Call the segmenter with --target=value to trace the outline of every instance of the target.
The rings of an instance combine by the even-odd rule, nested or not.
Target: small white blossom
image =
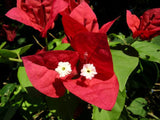
[[[54,70],[59,73],[60,77],[65,77],[65,76],[70,74],[72,72],[71,68],[71,64],[68,62],[59,62],[58,65],[58,67]]]
[[[82,69],[81,70],[81,74],[79,75],[84,76],[86,77],[86,79],[90,79],[90,80],[97,74],[95,66],[92,64],[84,64]]]

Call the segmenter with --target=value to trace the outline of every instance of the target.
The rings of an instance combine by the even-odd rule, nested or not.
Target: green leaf
[[[110,36],[108,37],[111,37],[112,41],[117,42],[119,42],[123,44],[127,44],[125,40],[125,35],[124,35],[121,33],[118,34],[112,33],[108,35]],[[112,37],[113,37],[113,38],[112,39]]]
[[[160,46],[160,35],[158,36],[157,36],[153,38],[152,38],[151,42],[155,44]]]
[[[111,47],[115,47],[119,44],[121,43],[116,41],[112,41],[110,42],[109,43],[110,48]]]
[[[126,97],[125,88],[123,92],[121,92],[119,91],[116,103],[115,104],[115,105],[111,111],[108,111],[97,108],[99,107],[93,106],[92,120],[117,120],[119,117],[122,111],[125,104],[125,95]]]
[[[16,58],[21,56],[19,55],[21,55],[27,51],[32,45],[33,44],[28,44],[30,45],[27,45],[23,47],[16,49],[12,50],[4,49],[0,49],[0,62],[7,62],[8,60],[20,62],[21,61],[19,57],[19,59],[13,59]]]
[[[68,43],[62,43],[62,41],[63,37],[62,37],[58,39],[53,39],[50,43],[49,41],[48,48],[50,50],[54,50],[52,49],[57,50],[66,50],[69,46],[70,48],[70,44]]]
[[[16,84],[7,84],[1,89],[0,94],[1,98],[1,102],[0,106],[3,107],[8,101],[11,95],[16,87]]]
[[[48,44],[48,49],[51,50],[55,47],[53,46],[58,46],[62,43],[61,40],[62,38],[58,39],[54,39],[50,42]]]
[[[3,57],[7,58],[12,57],[13,58],[17,57],[17,55],[13,50],[1,49],[0,50],[0,56]]]
[[[52,40],[52,41],[48,43],[48,50],[52,50],[54,47],[53,43],[54,45],[54,40]]]
[[[145,111],[143,107],[147,105],[147,101],[143,98],[136,98],[136,99],[132,101],[132,103],[126,108],[134,114],[134,115],[138,115],[142,117],[145,117],[147,115],[147,111]]]
[[[19,67],[18,70],[18,74],[17,72],[18,79],[21,85],[26,92],[27,92],[26,87],[32,87],[32,85],[30,81],[29,80],[24,67]]]
[[[65,43],[61,44],[58,46],[53,49],[55,50],[66,50],[69,46],[70,48],[70,44],[68,43]]]
[[[133,43],[132,46],[133,47],[138,51],[139,55],[139,57],[145,60],[156,62],[160,63],[160,46],[150,42],[146,41],[140,41],[142,42],[137,41]]]
[[[120,91],[123,91],[125,87],[126,83],[128,79],[128,78],[132,72],[136,67],[138,64],[139,59],[136,57],[129,56],[123,53],[122,51],[118,50],[111,50],[113,61],[114,70],[116,75],[117,75],[119,83],[119,87]]]
[[[11,50],[19,55],[22,55],[24,53],[29,49],[30,49],[30,47],[34,44],[30,44],[25,46],[24,46],[14,50]]]

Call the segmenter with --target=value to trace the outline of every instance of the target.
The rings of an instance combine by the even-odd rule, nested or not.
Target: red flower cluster
[[[102,33],[80,32],[75,35],[71,41],[71,45],[75,51],[52,51],[44,52],[34,55],[23,57],[23,62],[28,76],[30,80],[34,87],[44,94],[51,97],[58,97],[62,96],[65,92],[65,88],[69,90],[69,91],[82,99],[103,109],[107,110],[111,110],[114,105],[115,104],[119,88],[118,81],[113,69],[112,57],[110,51],[107,40],[106,35]],[[79,65],[78,63],[79,60]]]
[[[17,7],[13,8],[6,13],[6,16],[10,18],[18,21],[24,24],[32,27],[37,30],[41,32],[42,37],[46,37],[46,32],[47,34],[48,29],[52,29],[54,26],[54,22],[56,19],[57,15],[63,11],[68,14],[81,2],[85,0],[79,0],[76,2],[73,0],[17,0]]]
[[[160,8],[155,8],[153,9],[152,9],[145,11],[143,15],[139,17],[141,18],[140,19],[135,15],[133,15],[128,9],[127,12],[127,23],[129,27],[133,33],[133,38],[139,37],[143,40],[149,40],[158,35],[160,35]]]
[[[88,103],[93,104],[103,109],[108,110],[112,109],[116,101],[119,89],[119,86],[117,78],[113,70],[112,58],[109,47],[106,34],[104,31],[106,32],[114,21],[110,23],[105,25],[100,31],[98,28],[98,24],[95,16],[91,10],[91,14],[84,12],[90,9],[87,3],[83,2],[76,7],[70,15],[63,12],[62,15],[62,19],[64,27],[65,32],[67,36],[74,51],[65,50],[57,51],[44,51],[34,55],[23,57],[23,62],[29,79],[35,88],[44,94],[48,96],[56,98],[61,96],[65,93],[65,89],[67,89],[72,93]],[[82,21],[79,22],[72,18],[73,12],[75,15],[77,14],[77,20]],[[87,22],[84,24],[80,24],[83,22]],[[94,17],[88,17],[92,15]],[[84,19],[85,15],[87,17]],[[79,11],[79,15],[77,12]]]
[[[54,27],[54,23],[52,22],[50,26],[46,28],[46,26],[48,22],[51,18],[54,20],[55,20],[58,13],[62,11],[67,7],[67,3],[63,0],[29,0],[17,0],[17,7],[13,8],[6,13],[6,16],[10,18],[18,21],[24,24],[32,27],[37,30],[41,32],[43,37],[44,37],[43,32],[45,32],[44,29],[47,30]],[[51,16],[52,11],[50,11],[54,9],[54,12]],[[60,4],[62,5],[57,5]]]

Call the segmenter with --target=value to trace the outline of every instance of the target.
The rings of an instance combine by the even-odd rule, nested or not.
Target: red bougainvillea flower
[[[35,88],[45,95],[56,98],[62,96],[65,92],[65,88],[75,95],[79,97],[83,100],[89,103],[97,106],[100,108],[107,110],[111,110],[115,103],[117,98],[119,87],[118,81],[116,76],[113,70],[112,56],[111,55],[106,36],[107,35],[103,33],[81,32],[75,35],[71,41],[72,47],[78,52],[72,51],[51,51],[45,52],[45,51],[38,53],[34,55],[28,56],[22,58],[24,65],[25,69],[29,79]]]
[[[96,15],[95,14],[90,7],[85,1],[82,2],[74,9],[72,11],[69,16],[68,16],[63,13],[62,14],[63,18],[62,16],[63,27],[64,25],[64,30],[67,29],[71,29],[66,27],[73,27],[71,28],[75,29],[77,28],[77,24],[78,23],[74,22],[74,24],[72,24],[73,21],[76,21],[81,24],[90,32],[95,32],[106,33],[112,25],[118,18],[115,19],[105,24],[99,29],[99,26]],[[65,37],[64,42],[67,42]],[[73,19],[75,20],[70,20]],[[77,29],[76,31],[78,31]]]
[[[67,51],[67,50],[65,51],[43,51],[38,53],[34,55],[27,56],[22,58],[27,75],[33,86],[42,93],[50,97],[59,98],[57,97],[63,96],[63,95],[65,92],[65,88],[62,82],[66,80],[67,79],[71,79],[72,77],[75,73],[76,72],[75,67],[77,63],[79,56],[77,52],[71,51]]]
[[[62,0],[17,0],[17,7],[15,7],[10,10],[6,13],[6,16],[10,18],[18,21],[24,24],[32,27],[37,30],[41,32],[43,38],[44,36],[45,38],[45,34],[48,29],[50,29],[54,27],[54,21],[59,13],[66,9],[68,5],[68,3],[66,1]],[[53,23],[48,23],[51,25],[47,25],[47,24],[50,19],[54,20],[51,22]]]
[[[128,26],[131,30],[133,34],[133,38],[139,37],[143,40],[149,40],[158,35],[160,35],[160,8],[153,8],[155,9],[150,9],[144,12],[142,16],[140,16],[140,20],[136,15],[132,14],[129,10],[125,11],[127,12],[126,16],[127,18],[127,22]]]
[[[11,42],[12,40],[13,42],[16,36],[16,32],[17,28],[15,27],[13,27],[10,25],[3,24],[2,27],[3,31],[4,30],[6,38],[7,38],[7,40]]]
[[[69,91],[83,100],[89,103],[97,106],[100,108],[107,110],[111,110],[113,107],[116,101],[119,89],[119,86],[117,78],[113,70],[112,56],[111,55],[110,50],[107,39],[106,34],[102,33],[84,32],[80,32],[74,36],[71,40],[71,45],[74,49],[74,50],[78,52],[80,57],[80,62],[78,68],[78,70],[80,74],[75,79],[69,80],[63,82],[64,85]]]

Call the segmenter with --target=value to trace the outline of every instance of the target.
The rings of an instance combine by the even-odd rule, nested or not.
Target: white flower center
[[[59,73],[60,77],[65,77],[65,76],[70,74],[72,72],[71,68],[71,64],[68,62],[59,62],[58,65],[58,67],[54,70]]]
[[[84,64],[82,69],[81,70],[81,74],[79,75],[84,76],[86,77],[86,79],[90,79],[90,80],[97,74],[95,66],[92,64]]]

